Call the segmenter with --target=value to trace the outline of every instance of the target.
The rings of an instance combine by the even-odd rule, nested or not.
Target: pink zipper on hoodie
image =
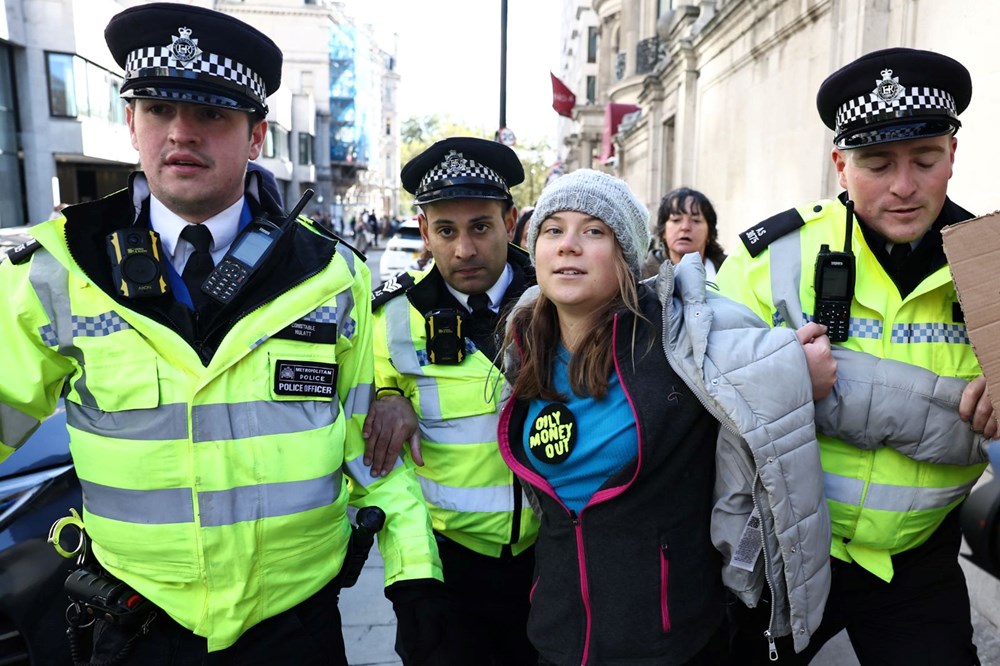
[[[521,463],[512,455],[509,432],[511,414],[516,400],[516,395],[511,395],[501,412],[498,425],[498,443],[503,459],[516,474],[548,494],[570,514],[574,528],[578,554],[581,593],[586,621],[585,640],[581,666],[586,666],[589,657],[592,617],[582,531],[582,522],[583,514],[590,506],[610,500],[622,494],[633,484],[639,473],[642,463],[642,436],[637,413],[633,400],[624,382],[616,350],[617,346],[619,315],[615,313],[613,321],[612,346],[615,370],[632,412],[637,431],[638,459],[633,477],[624,485],[596,492],[578,516],[564,504],[548,481],[538,473]],[[515,333],[514,339],[520,351],[520,336]]]

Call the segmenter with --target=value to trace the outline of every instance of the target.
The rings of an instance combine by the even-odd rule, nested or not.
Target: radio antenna
[[[846,220],[845,241],[844,252],[850,254],[852,251],[852,236],[854,212],[854,201],[848,198],[845,203],[846,209]]]

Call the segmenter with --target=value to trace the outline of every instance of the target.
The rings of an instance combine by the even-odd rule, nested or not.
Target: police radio
[[[815,302],[813,320],[827,327],[827,335],[832,342],[845,342],[849,336],[850,309],[854,294],[855,278],[855,258],[852,252],[852,227],[854,211],[854,202],[848,199],[845,204],[847,209],[846,222],[845,248],[843,252],[831,251],[827,244],[822,244],[816,259],[814,279]]]
[[[255,217],[239,235],[223,258],[215,267],[206,279],[201,288],[203,292],[222,304],[227,304],[232,301],[270,254],[287,226],[295,220],[315,192],[311,189],[307,189],[281,227],[264,216]]]
[[[162,261],[163,253],[159,235],[151,229],[127,228],[115,231],[106,237],[106,247],[111,262],[113,283],[119,294],[127,298],[140,298],[160,296],[169,293],[169,287],[163,273]]]

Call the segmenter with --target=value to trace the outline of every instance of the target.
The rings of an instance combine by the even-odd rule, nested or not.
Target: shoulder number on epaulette
[[[19,265],[26,262],[36,251],[42,247],[41,243],[34,239],[16,246],[8,252],[7,256],[12,264]]]
[[[415,280],[411,274],[404,272],[391,277],[372,292],[372,309],[375,310],[393,298],[404,293],[415,284]]]
[[[805,222],[794,208],[770,217],[738,235],[751,256],[756,257],[760,254],[774,241],[803,226]]]

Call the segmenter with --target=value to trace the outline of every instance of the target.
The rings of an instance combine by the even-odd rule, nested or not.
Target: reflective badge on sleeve
[[[278,360],[275,367],[274,388],[274,393],[278,395],[316,397],[333,397],[336,390],[337,365],[317,362],[306,362]]]

